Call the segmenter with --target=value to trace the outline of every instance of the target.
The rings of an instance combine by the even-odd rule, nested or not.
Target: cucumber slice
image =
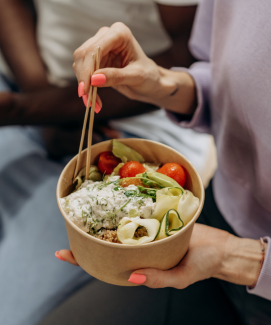
[[[162,221],[161,220],[165,214],[165,213],[171,209],[173,209],[177,210],[178,205],[179,201],[183,194],[182,190],[179,188],[163,188],[165,189],[158,190],[156,193],[156,205],[155,210],[152,216],[152,218],[156,218],[157,220]]]
[[[184,223],[179,214],[177,210],[173,209],[171,209],[167,212],[166,212],[162,219],[158,233],[155,240],[159,240],[167,237],[174,234],[182,228],[184,227]]]
[[[178,205],[177,210],[185,225],[192,219],[196,212],[199,206],[199,199],[193,195],[193,193],[187,190],[185,192],[180,198]]]
[[[161,187],[165,187],[178,188],[183,192],[184,192],[184,189],[173,179],[172,178],[158,172],[153,171],[149,171],[144,173],[136,175],[138,177],[143,177],[150,179],[150,180],[155,182],[161,186]]]

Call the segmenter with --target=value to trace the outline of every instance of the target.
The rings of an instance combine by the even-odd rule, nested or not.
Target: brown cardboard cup
[[[145,158],[146,162],[159,162],[163,164],[170,162],[178,163],[184,167],[186,171],[186,179],[185,188],[191,191],[195,196],[199,198],[200,204],[196,214],[186,226],[175,234],[167,238],[157,241],[137,246],[132,246],[107,242],[101,240],[93,237],[79,229],[66,215],[59,202],[59,198],[63,198],[72,192],[73,188],[72,181],[76,163],[77,155],[65,167],[60,176],[57,186],[57,202],[60,210],[65,220],[70,246],[74,256],[79,265],[87,272],[97,279],[116,285],[129,286],[134,285],[127,281],[133,271],[142,268],[156,268],[164,270],[169,269],[177,265],[187,252],[190,239],[193,227],[202,209],[204,201],[204,188],[200,177],[194,166],[181,154],[175,150],[165,145],[153,141],[141,139],[122,139],[120,141],[139,152]],[[92,164],[97,164],[99,154],[104,151],[112,151],[111,141],[106,141],[92,146],[91,150]],[[85,166],[86,160],[86,149],[82,154],[80,170]]]

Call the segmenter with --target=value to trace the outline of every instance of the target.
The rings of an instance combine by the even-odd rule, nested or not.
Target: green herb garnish
[[[124,195],[128,197],[134,196],[138,194],[136,190],[128,190],[124,192]]]

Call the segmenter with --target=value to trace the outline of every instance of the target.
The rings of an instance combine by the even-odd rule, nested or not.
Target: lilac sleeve
[[[192,65],[190,69],[178,68],[171,68],[175,71],[185,71],[191,75],[195,82],[198,103],[197,108],[190,120],[189,120],[180,114],[175,114],[167,111],[169,118],[174,122],[185,128],[192,128],[197,131],[201,132],[210,133],[210,120],[209,99],[211,80],[211,66],[210,62],[211,40],[213,20],[213,16],[214,0],[202,0],[197,10],[193,27],[191,39],[189,41],[190,52],[200,61]]]
[[[264,241],[268,243],[267,252],[266,250],[265,258],[259,277],[256,286],[252,289],[251,290],[248,286],[247,289],[248,293],[254,294],[261,297],[266,299],[271,300],[271,246],[271,238],[269,237],[264,237]]]
[[[172,68],[172,70],[177,71],[184,71],[190,74],[194,80],[196,88],[197,96],[197,107],[193,115],[189,121],[183,119],[183,116],[180,114],[174,113],[167,111],[167,114],[172,121],[178,124],[182,127],[187,128],[191,128],[199,132],[210,133],[210,113],[209,104],[210,90],[211,78],[210,63],[206,62],[198,62],[193,64],[190,69],[178,68]]]
[[[190,40],[190,48],[192,53],[199,61],[192,65],[190,69],[180,68],[172,68],[172,70],[186,72],[194,79],[197,96],[197,108],[189,120],[186,116],[166,111],[169,118],[180,126],[186,128],[192,128],[195,130],[200,132],[211,133],[210,102],[211,78],[211,73],[210,52],[212,40],[212,30],[214,6],[214,0],[202,0],[197,11],[192,33],[192,37]],[[253,289],[247,288],[248,293],[257,295],[266,299],[271,300],[271,237],[265,237],[264,239],[268,244],[264,262],[256,285]]]

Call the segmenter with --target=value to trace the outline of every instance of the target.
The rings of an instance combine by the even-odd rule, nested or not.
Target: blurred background
[[[78,151],[85,109],[82,99],[78,97],[77,82],[72,67],[74,50],[103,27],[121,21],[129,27],[147,55],[164,68],[179,67],[188,67],[196,61],[189,49],[189,39],[199,0],[34,0],[0,0],[0,193],[0,324],[36,324],[53,311],[70,296],[78,293],[92,278],[79,268],[57,260],[54,256],[56,250],[69,247],[64,222],[56,204],[55,191],[58,178],[65,164]],[[109,87],[98,91],[103,103],[102,111],[95,116],[93,143],[113,138],[138,137],[161,142],[180,151],[197,167],[206,187],[216,168],[216,154],[212,136],[181,128],[168,119],[164,110],[151,105],[130,100]]]

